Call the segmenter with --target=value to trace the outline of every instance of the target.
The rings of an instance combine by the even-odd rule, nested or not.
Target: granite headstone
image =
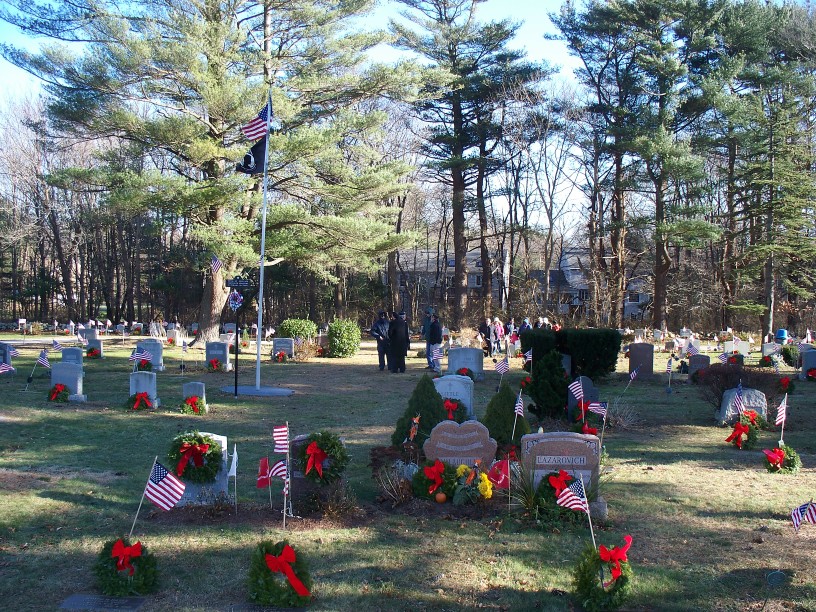
[[[633,343],[629,345],[629,359],[628,370],[630,374],[637,368],[639,376],[650,376],[654,374],[654,345],[650,343]]]
[[[204,411],[208,413],[208,406],[206,400],[205,383],[196,381],[184,383],[183,386],[183,399],[185,400],[190,397],[194,396],[199,398],[204,404]]]
[[[157,395],[156,376],[154,372],[140,371],[130,373],[130,385],[129,383],[130,396],[140,393],[146,392],[154,410],[160,406],[160,400]]]
[[[443,399],[459,400],[466,406],[468,419],[475,419],[473,404],[474,404],[473,396],[474,386],[474,382],[467,376],[452,374],[433,379],[433,382],[436,389]]]
[[[53,363],[51,369],[51,387],[59,383],[65,385],[69,392],[68,402],[87,402],[87,396],[83,394],[83,369],[81,365],[71,362],[62,361]]]
[[[208,342],[205,346],[205,365],[208,365],[212,359],[218,359],[221,364],[222,370],[227,371],[232,371],[232,365],[230,361],[230,354],[228,344],[223,342]]]
[[[222,455],[221,466],[215,477],[215,482],[199,484],[181,478],[185,485],[185,491],[177,506],[202,505],[212,505],[218,500],[229,499],[228,476],[228,456],[227,437],[213,433],[199,432],[203,435],[211,437],[220,445]]]
[[[274,338],[272,341],[272,353],[277,354],[282,351],[290,358],[294,358],[295,354],[295,342],[293,338]]]
[[[433,428],[428,439],[424,442],[423,449],[426,456],[430,461],[438,460],[455,467],[461,465],[473,466],[479,460],[484,469],[488,469],[494,460],[497,448],[497,443],[490,435],[486,426],[476,421],[467,421],[461,424],[451,420],[447,420],[439,423]]]
[[[484,380],[484,354],[481,348],[475,348],[463,347],[461,348],[453,348],[448,351],[448,374],[456,374],[462,368],[468,368],[474,373],[476,380]]]
[[[714,417],[718,422],[732,425],[739,419],[739,413],[737,407],[733,404],[737,394],[737,388],[724,390],[720,409],[714,412]],[[749,409],[754,410],[761,416],[767,419],[767,400],[765,394],[758,390],[749,388],[742,388],[742,398],[744,409]]]
[[[570,432],[529,433],[521,438],[521,457],[522,467],[532,473],[536,487],[547,474],[564,470],[575,478],[582,477],[586,488],[596,487],[598,483],[600,460],[600,441],[597,436]]]

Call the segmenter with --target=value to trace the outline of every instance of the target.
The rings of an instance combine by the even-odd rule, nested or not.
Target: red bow
[[[453,414],[458,408],[457,402],[452,400],[446,399],[444,402],[444,408],[448,413],[448,419],[453,421]]]
[[[632,543],[632,537],[629,535],[624,536],[625,545],[622,547],[614,547],[607,549],[603,544],[599,548],[600,559],[604,562],[614,564],[611,570],[611,574],[612,578],[609,582],[604,584],[604,588],[606,588],[619,578],[621,573],[620,562],[628,562],[626,554]]]
[[[265,562],[270,571],[274,573],[279,572],[284,574],[290,584],[298,595],[303,596],[310,596],[310,592],[295,574],[291,566],[296,560],[296,553],[288,544],[283,547],[282,553],[278,556],[268,554],[265,555]]]
[[[50,401],[56,400],[54,399],[67,388],[62,384],[61,383],[57,383],[52,390],[51,396],[49,397]]]
[[[788,387],[790,383],[790,378],[788,377],[782,377],[780,380],[780,384],[783,391],[787,391]]]
[[[140,405],[143,403],[148,407],[152,407],[152,403],[151,403],[147,392],[140,392],[135,394],[135,401],[132,409],[135,410],[139,409]]]
[[[578,413],[576,416],[576,421],[581,420],[585,420],[587,411],[590,403],[582,399],[578,401],[577,405]]]
[[[208,452],[209,448],[209,444],[192,444],[184,442],[180,447],[181,457],[177,465],[177,475],[181,477],[190,459],[192,458],[196,467],[203,467],[203,462],[204,454]]]
[[[132,558],[140,557],[142,553],[140,541],[131,546],[125,546],[121,538],[113,546],[111,557],[117,558],[116,565],[117,572],[128,568],[130,577],[134,574],[135,569],[130,562]]]
[[[306,452],[308,459],[305,474],[308,474],[313,467],[317,472],[319,477],[323,477],[323,461],[327,458],[327,454],[318,446],[316,441],[312,441],[307,447]]]
[[[772,450],[764,449],[763,452],[765,454],[770,465],[778,469],[782,467],[782,463],[783,463],[786,457],[784,450],[779,448],[775,448]]]
[[[564,470],[560,470],[557,476],[549,476],[549,482],[551,486],[555,489],[555,493],[556,497],[568,486],[568,482],[573,478]]]
[[[743,413],[749,420],[751,424],[755,426],[757,425],[756,420],[758,416],[757,412],[753,410],[745,410]]]
[[[190,407],[195,413],[199,413],[199,409],[197,405],[198,400],[198,396],[191,396],[185,399],[185,403],[190,406]]]
[[[748,434],[750,430],[749,426],[738,422],[735,425],[733,430],[731,434],[725,441],[730,442],[734,441],[738,449],[741,449],[742,441],[742,436]]]
[[[443,484],[442,475],[444,471],[444,465],[441,461],[437,459],[433,466],[428,466],[424,467],[424,475],[433,481],[428,490],[428,494],[432,494]]]
[[[597,431],[598,432],[597,428],[590,427],[586,421],[583,424],[582,429],[582,433],[584,434],[597,435]]]

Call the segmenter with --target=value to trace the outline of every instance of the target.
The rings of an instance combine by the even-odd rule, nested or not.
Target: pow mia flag
[[[257,174],[262,174],[264,170],[264,165],[266,149],[266,136],[254,144],[244,157],[243,162],[236,164],[236,171],[252,175]]]

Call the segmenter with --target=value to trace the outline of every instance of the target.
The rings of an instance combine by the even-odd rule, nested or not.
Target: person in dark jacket
[[[394,373],[404,373],[406,370],[405,358],[410,347],[410,333],[406,319],[406,312],[400,312],[396,319],[391,322],[388,334],[390,346],[390,357],[391,371]]]
[[[376,339],[380,371],[383,371],[387,364],[389,370],[391,369],[388,357],[389,340],[388,335],[390,324],[386,311],[380,311],[378,319],[372,324],[370,334]]]
[[[440,348],[443,340],[442,333],[442,328],[436,313],[431,314],[432,319],[429,327],[429,331],[427,337],[427,346],[429,363],[434,364],[429,368],[439,372],[441,368],[440,361],[433,359],[433,350]]]
[[[486,356],[492,355],[492,346],[490,340],[491,333],[490,331],[491,321],[489,318],[485,318],[485,320],[479,325],[478,330],[482,340],[487,346],[487,351]]]

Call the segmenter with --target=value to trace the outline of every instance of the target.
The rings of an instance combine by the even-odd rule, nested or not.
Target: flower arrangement
[[[221,370],[222,365],[219,359],[214,358],[210,360],[209,359],[207,367],[207,371],[212,372],[217,372]]]
[[[186,398],[185,399],[180,406],[180,412],[187,414],[204,414],[206,409],[203,399],[194,395]]]
[[[796,451],[792,447],[783,444],[771,450],[767,449],[763,450],[766,460],[766,468],[768,472],[775,473],[794,474],[798,473],[802,466],[801,459]]]
[[[782,376],[779,380],[779,390],[784,393],[793,393],[795,386],[793,381],[790,377],[786,376]]]
[[[463,367],[456,371],[457,374],[463,376],[468,376],[472,380],[475,382],[476,377],[474,372],[470,369],[466,367]]]
[[[521,390],[526,392],[528,388],[532,383],[532,379],[530,376],[526,376],[520,381]]]
[[[190,482],[202,484],[214,482],[217,472],[221,469],[222,459],[222,450],[220,444],[211,436],[192,431],[180,434],[173,439],[167,455],[168,459],[175,467],[176,475]]]
[[[152,361],[145,359],[140,359],[136,364],[136,371],[152,371]]]
[[[67,402],[70,394],[69,390],[64,384],[58,383],[53,386],[49,392],[48,401],[54,402],[61,403]]]
[[[630,594],[633,573],[627,558],[627,554],[632,542],[631,536],[627,535],[624,539],[624,546],[608,548],[602,545],[597,550],[591,545],[586,547],[573,571],[573,586],[576,597],[585,610],[592,612],[618,609]],[[611,577],[609,581],[600,581],[598,576],[605,576],[604,567],[609,566]]]
[[[273,355],[273,363],[286,363],[289,361],[289,357],[285,351],[279,351]]]
[[[166,339],[169,346],[173,346],[176,344],[175,340],[176,339],[171,337],[171,338]]]
[[[436,493],[440,492],[445,494],[448,498],[452,497],[457,481],[456,470],[451,466],[437,459],[435,462],[428,462],[420,469],[415,472],[412,478],[412,489],[415,496],[427,499],[433,499]]]
[[[131,546],[128,538],[120,538],[116,541],[112,540],[105,543],[94,566],[94,572],[99,588],[105,595],[114,596],[143,595],[155,590],[157,575],[155,556],[138,541]]]
[[[454,488],[453,499],[453,505],[459,505],[472,504],[484,499],[491,499],[493,492],[493,484],[489,479],[487,474],[480,469],[479,461],[472,467],[462,464],[456,470],[456,484]]]
[[[350,456],[343,443],[337,435],[326,431],[322,431],[308,436],[305,442],[299,449],[297,458],[306,478],[311,480],[321,485],[327,485],[340,479],[350,460]]]
[[[130,396],[125,406],[128,409],[134,411],[145,409],[154,408],[147,392],[140,392]]]
[[[325,355],[325,351],[323,347],[318,345],[316,350],[317,356],[318,357],[324,357]]]
[[[242,340],[240,344],[240,347],[245,349],[249,347],[249,342],[245,340]]]
[[[806,373],[806,379],[811,382],[816,382],[816,368],[810,368]]]
[[[759,367],[773,367],[773,360],[771,356],[770,355],[766,355],[762,357],[761,358],[758,364]]]
[[[91,347],[86,350],[86,357],[90,359],[97,359],[101,358],[101,354],[100,350],[96,347]]]
[[[757,416],[755,411],[746,410],[740,418],[740,420],[735,424],[731,434],[724,441],[732,443],[740,450],[748,450],[754,447],[757,441],[759,428],[757,424]],[[749,412],[754,414],[753,421],[748,414]]]
[[[275,543],[268,540],[259,543],[252,555],[248,576],[249,599],[259,605],[286,609],[303,607],[311,601],[312,582],[305,557],[290,546],[286,540]]]
[[[69,334],[70,336],[70,331],[69,329],[65,329],[64,331],[64,335],[68,336]]]

